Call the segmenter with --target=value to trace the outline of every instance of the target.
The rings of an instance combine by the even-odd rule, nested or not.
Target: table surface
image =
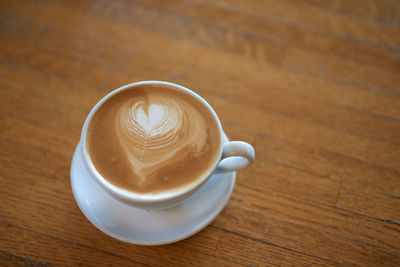
[[[194,0],[43,1],[2,1],[0,5],[0,198],[0,265],[89,265],[210,266],[321,265],[328,266],[385,265],[400,265],[400,3],[393,0],[321,0],[242,1],[238,0],[198,1]],[[256,160],[253,166],[238,173],[234,193],[222,213],[205,229],[189,239],[165,246],[146,247],[129,244],[110,238],[91,225],[80,211],[72,196],[69,173],[71,159],[84,119],[93,105],[108,92],[126,83],[150,79],[173,81],[194,89],[214,107],[231,139],[248,141],[256,148]]]

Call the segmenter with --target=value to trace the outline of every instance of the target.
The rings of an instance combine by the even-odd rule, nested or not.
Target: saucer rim
[[[169,244],[181,241],[192,236],[196,234],[202,230],[206,227],[220,214],[226,205],[230,198],[234,188],[236,177],[236,172],[228,172],[223,175],[228,175],[231,177],[223,177],[223,179],[230,179],[229,188],[228,185],[222,194],[225,195],[217,202],[222,203],[208,214],[208,218],[199,224],[195,224],[194,230],[188,232],[183,234],[179,235],[175,238],[159,241],[146,241],[129,238],[126,238],[109,230],[99,223],[86,209],[87,208],[83,201],[79,198],[76,186],[76,179],[74,179],[75,175],[73,174],[74,170],[74,166],[78,163],[76,162],[79,158],[79,148],[81,145],[81,141],[77,145],[72,158],[70,173],[70,178],[72,190],[75,201],[87,220],[91,223],[98,229],[107,235],[121,241],[132,244],[148,246],[156,246]],[[224,139],[229,142],[229,140],[224,132]],[[102,187],[105,194],[107,193]],[[158,212],[156,211],[147,211],[150,212]],[[212,175],[209,179],[213,179]],[[131,207],[135,210],[137,208]],[[194,195],[199,192],[195,192]],[[86,168],[84,164],[82,165]],[[206,181],[204,184],[208,183]],[[183,203],[186,201],[185,199]]]

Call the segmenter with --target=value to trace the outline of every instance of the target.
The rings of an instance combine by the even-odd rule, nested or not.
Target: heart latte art
[[[95,114],[89,126],[87,138],[87,147],[91,158],[97,170],[109,181],[119,187],[140,193],[154,193],[177,189],[191,184],[199,180],[212,166],[218,157],[219,149],[219,134],[216,122],[210,111],[200,102],[189,94],[164,86],[141,86],[126,90],[112,97],[103,104]]]
[[[139,184],[146,181],[146,177],[156,168],[162,167],[172,157],[178,152],[185,149],[190,150],[192,156],[197,156],[203,149],[207,136],[205,123],[202,117],[199,117],[195,125],[190,125],[190,120],[180,107],[172,100],[166,101],[155,96],[149,100],[155,104],[150,104],[142,102],[128,102],[121,107],[116,122],[116,131],[133,169],[140,178]],[[191,108],[191,105],[185,108]]]

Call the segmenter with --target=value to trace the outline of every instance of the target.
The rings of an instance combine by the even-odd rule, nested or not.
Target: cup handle
[[[255,158],[255,152],[253,147],[249,144],[245,142],[239,141],[231,141],[223,144],[223,151],[221,160],[218,165],[217,172],[230,172],[238,170],[243,169],[251,165]]]

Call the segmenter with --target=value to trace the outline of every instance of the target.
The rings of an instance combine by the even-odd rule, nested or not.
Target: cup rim
[[[82,129],[80,138],[81,146],[81,150],[85,165],[90,173],[104,189],[128,202],[149,203],[154,203],[163,202],[179,198],[184,195],[189,194],[197,189],[211,177],[221,159],[223,150],[222,125],[215,111],[206,100],[196,93],[188,88],[181,85],[170,82],[155,80],[147,80],[145,81],[133,82],[120,87],[108,93],[99,101],[95,105],[91,110],[86,118]],[[218,156],[212,167],[209,170],[203,177],[192,184],[191,185],[180,190],[171,190],[161,193],[154,193],[140,194],[116,186],[107,181],[97,170],[91,160],[88,152],[86,149],[86,138],[88,127],[94,115],[99,108],[104,103],[114,95],[129,88],[150,84],[163,85],[175,88],[188,93],[202,103],[210,111],[217,123],[220,137],[220,146]]]

